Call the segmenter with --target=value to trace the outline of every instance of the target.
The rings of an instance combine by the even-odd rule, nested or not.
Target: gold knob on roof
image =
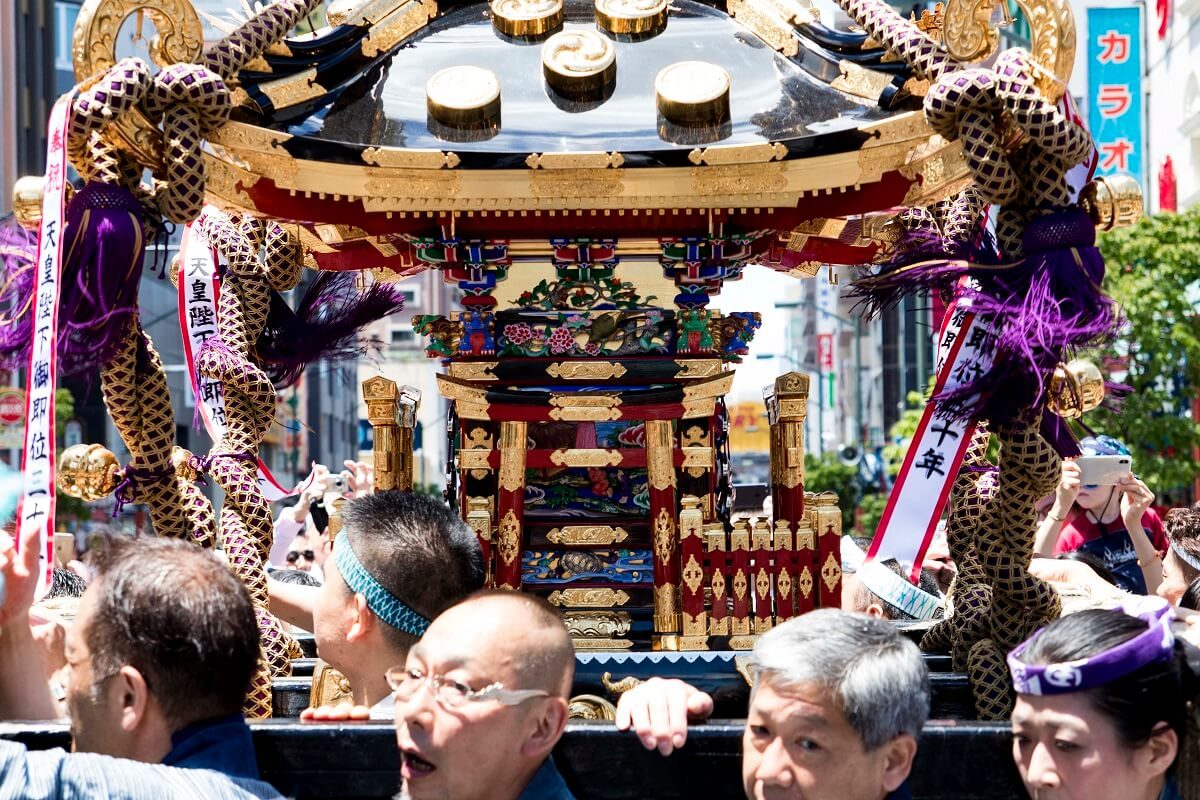
[[[427,109],[430,117],[438,123],[450,128],[473,129],[497,128],[499,124],[501,107],[500,83],[497,76],[489,70],[473,66],[461,65],[440,70],[429,79],[426,85]]]
[[[548,39],[542,48],[543,73],[548,85],[561,95],[571,98],[587,98],[601,95],[616,79],[616,51],[611,41],[596,31],[584,29],[559,32]]]
[[[662,32],[667,25],[668,13],[668,0],[595,0],[594,11],[596,24],[603,30],[612,35],[637,39],[647,38]]]
[[[730,77],[728,72],[718,65],[701,61],[685,61],[672,64],[659,71],[655,81],[656,102],[659,113],[668,121],[676,125],[689,126],[716,125],[728,120],[730,116]]]
[[[559,29],[563,21],[563,0],[491,0],[490,7],[492,14],[493,26],[503,35],[516,39],[533,40]]]

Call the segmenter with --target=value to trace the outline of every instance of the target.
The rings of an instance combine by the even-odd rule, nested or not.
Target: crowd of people
[[[556,609],[534,595],[485,590],[480,544],[455,511],[431,496],[371,490],[367,468],[349,461],[345,473],[320,473],[277,521],[277,539],[288,539],[269,581],[271,609],[283,622],[313,633],[321,657],[346,676],[354,695],[351,705],[306,710],[303,720],[393,720],[401,765],[401,797],[416,800],[562,800],[573,796],[551,756],[566,727],[575,661],[571,640]],[[74,751],[32,751],[0,739],[0,797],[271,798],[279,794],[260,778],[241,704],[259,656],[258,629],[247,591],[216,555],[184,543],[154,538],[112,539],[91,551],[87,582],[61,571],[49,596],[34,603],[36,551],[0,540],[0,719],[70,719]],[[1032,570],[1070,593],[1081,587],[1107,607],[1071,612],[1039,631],[1007,656],[1017,702],[1011,718],[1014,762],[1031,796],[1124,800],[1200,799],[1200,720],[1196,719],[1198,614],[1189,610],[1200,593],[1200,510],[1176,509],[1159,519],[1146,486],[1129,474],[1110,487],[1081,486],[1077,469],[1067,461],[1057,492],[1047,500]],[[753,653],[753,683],[743,737],[742,776],[746,798],[910,798],[908,780],[930,709],[930,680],[920,652],[892,621],[927,620],[953,613],[953,596],[943,593],[951,559],[936,554],[919,588],[908,583],[903,564],[864,561],[847,540],[844,609],[822,609],[785,622],[759,638]],[[666,757],[687,744],[689,728],[712,714],[714,699],[679,679],[652,678],[620,696],[616,725]],[[341,528],[330,542],[327,507],[340,504]],[[1056,552],[1089,551],[1086,560],[1055,559]],[[1089,441],[1086,447],[1114,447],[1110,441]]]

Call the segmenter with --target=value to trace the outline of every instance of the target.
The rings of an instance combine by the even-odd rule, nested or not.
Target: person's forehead
[[[527,633],[517,620],[495,613],[495,609],[474,609],[481,613],[473,613],[471,607],[454,607],[437,618],[410,653],[430,666],[481,664],[486,665],[493,671],[511,666],[525,639]]]
[[[1040,696],[1020,695],[1017,699],[1012,716],[1013,723],[1020,725],[1035,725],[1052,729],[1074,730],[1087,731],[1109,723],[1090,703],[1084,693],[1077,692],[1058,695]]]
[[[751,705],[752,711],[770,717],[778,722],[814,726],[834,726],[845,722],[844,715],[836,698],[829,688],[817,683],[781,684],[775,679],[761,680],[754,693]]]

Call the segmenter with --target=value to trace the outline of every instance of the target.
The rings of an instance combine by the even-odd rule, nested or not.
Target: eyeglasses
[[[542,690],[506,690],[502,683],[496,682],[475,691],[462,682],[435,675],[426,675],[418,669],[395,667],[387,671],[386,678],[398,701],[409,701],[421,687],[427,687],[439,705],[448,710],[462,707],[469,703],[493,700],[504,705],[515,706],[535,697],[549,697],[549,692]]]
[[[315,557],[315,554],[313,550],[309,549],[310,550],[298,551],[291,551],[287,553],[286,558],[287,563],[295,563],[301,556],[308,561],[313,561]]]

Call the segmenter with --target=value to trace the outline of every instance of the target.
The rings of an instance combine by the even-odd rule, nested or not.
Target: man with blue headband
[[[484,578],[481,552],[475,535],[449,507],[436,498],[415,493],[379,492],[349,501],[342,510],[342,527],[334,540],[332,556],[325,563],[325,584],[320,588],[286,585],[271,580],[272,611],[289,623],[314,632],[319,655],[349,680],[355,704],[369,707],[374,718],[392,717],[392,696],[384,675],[389,668],[404,661],[411,646],[421,637],[435,616],[482,587]]]

